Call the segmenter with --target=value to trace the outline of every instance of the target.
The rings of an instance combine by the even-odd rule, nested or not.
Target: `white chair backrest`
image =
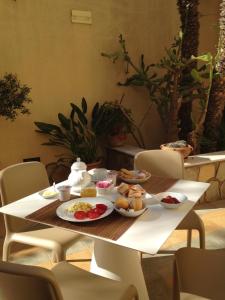
[[[175,254],[179,281],[180,291],[193,294],[211,299],[225,299],[225,249],[209,250],[204,249],[192,248],[188,247],[179,249]]]
[[[29,195],[45,188],[49,186],[49,182],[47,174],[45,167],[42,163],[38,162],[27,162],[13,165],[6,168],[0,171],[0,192],[2,205],[6,205],[19,199]],[[9,217],[5,215],[6,226],[6,230],[16,231],[18,225],[18,221],[14,223],[15,218]]]
[[[41,300],[63,300],[63,298],[60,290],[53,274],[49,270],[38,267],[31,266],[25,265],[20,265],[13,263],[4,262],[0,262],[0,296],[2,300]]]
[[[134,168],[137,169],[142,170],[142,169],[147,171],[151,173],[152,175],[164,177],[176,178],[178,179],[183,178],[184,174],[184,163],[183,158],[180,153],[179,153],[175,151],[157,150],[148,150],[140,152],[135,156],[134,161]]]

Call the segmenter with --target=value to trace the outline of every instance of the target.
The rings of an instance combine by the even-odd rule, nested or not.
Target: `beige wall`
[[[125,105],[132,108],[135,119],[139,124],[149,102],[147,92],[137,88],[122,89],[115,84],[123,78],[123,67],[121,63],[114,65],[99,55],[101,51],[109,52],[118,48],[117,37],[122,32],[126,38],[127,45],[131,55],[137,58],[141,53],[145,53],[146,62],[156,62],[162,56],[165,46],[169,46],[172,39],[178,30],[179,20],[176,8],[176,0],[69,0],[5,0],[0,2],[0,75],[9,72],[17,73],[22,82],[32,87],[32,94],[33,102],[30,106],[32,114],[28,116],[20,117],[13,123],[0,118],[0,167],[19,162],[25,157],[40,156],[41,160],[45,163],[55,160],[54,155],[63,151],[39,145],[45,138],[36,133],[33,121],[56,122],[56,116],[58,112],[68,113],[70,100],[79,103],[82,96],[87,98],[90,109],[96,101],[112,100],[120,98],[122,93],[125,92]],[[201,9],[204,14],[209,15],[202,18],[201,39],[201,50],[206,51],[213,50],[216,43],[216,33],[215,26],[217,17],[219,0],[201,0]],[[157,114],[153,109],[142,129],[148,146],[155,147],[163,141],[163,131]],[[93,25],[71,24],[71,9],[92,10]]]

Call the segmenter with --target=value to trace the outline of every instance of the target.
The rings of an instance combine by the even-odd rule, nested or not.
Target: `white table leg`
[[[139,252],[134,250],[103,241],[95,240],[94,251],[92,256],[91,269],[92,272],[112,279],[119,280],[123,280],[130,283],[134,284],[137,288],[140,300],[149,300],[141,265]]]

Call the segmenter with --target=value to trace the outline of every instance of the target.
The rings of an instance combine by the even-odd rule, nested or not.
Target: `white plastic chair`
[[[66,262],[62,262],[57,265],[51,271],[39,267],[22,265],[6,262],[0,262],[0,283],[1,299],[4,300],[53,300],[97,300],[101,299],[114,300],[125,300],[138,299],[137,291],[135,287],[127,283],[123,283],[102,277],[92,273],[85,271]]]
[[[180,248],[175,254],[176,264],[176,268],[178,279],[175,275],[175,299],[180,299],[184,300],[193,299],[206,299],[221,300],[225,299],[225,249],[208,250],[204,249],[192,248]]]
[[[54,261],[58,261],[65,260],[65,252],[67,248],[71,246],[74,242],[80,238],[80,235],[69,231],[57,228],[49,228],[27,231],[27,224],[30,222],[7,215],[4,215],[6,234],[3,246],[3,261],[7,261],[9,258],[11,244],[14,242],[36,246],[51,250],[53,251],[53,255]],[[2,205],[6,205],[19,199],[43,189],[49,186],[48,176],[45,168],[43,164],[39,162],[28,162],[24,163],[16,164],[3,169],[0,173],[0,188]]]
[[[134,168],[139,170],[143,169],[148,171],[153,175],[157,176],[174,178],[179,179],[183,179],[184,175],[184,165],[183,158],[180,154],[175,151],[157,150],[147,150],[138,153],[134,159]],[[183,220],[176,229],[179,230],[188,230],[187,243],[188,246],[192,246],[191,245],[192,230],[197,230],[199,233],[200,248],[205,249],[205,233],[204,224],[198,215],[192,210]]]

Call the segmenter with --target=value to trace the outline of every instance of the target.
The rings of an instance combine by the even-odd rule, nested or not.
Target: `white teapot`
[[[76,162],[72,164],[71,168],[71,172],[68,178],[68,183],[73,187],[79,187],[87,185],[91,182],[91,176],[87,171],[87,165],[79,159],[78,157]]]

